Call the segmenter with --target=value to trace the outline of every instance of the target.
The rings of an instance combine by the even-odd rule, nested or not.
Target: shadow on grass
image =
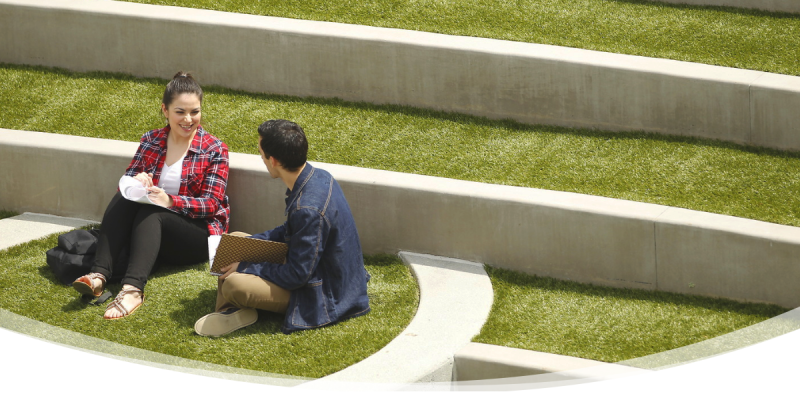
[[[727,6],[701,5],[695,5],[675,3],[669,3],[661,1],[645,0],[609,0],[618,3],[622,3],[638,5],[655,6],[680,10],[705,11],[719,11],[732,14],[736,14],[748,16],[763,17],[777,18],[800,19],[800,15],[786,12],[769,11],[758,9]],[[758,0],[755,0],[756,5]]]
[[[171,318],[178,326],[193,329],[194,325],[198,319],[205,315],[214,311],[216,300],[216,290],[208,289],[200,291],[196,297],[179,299],[179,304],[181,308],[170,313]],[[234,338],[256,334],[263,335],[282,334],[280,330],[281,323],[283,319],[282,315],[261,310],[257,310],[259,314],[257,322],[247,327],[235,331],[225,336],[228,340]]]

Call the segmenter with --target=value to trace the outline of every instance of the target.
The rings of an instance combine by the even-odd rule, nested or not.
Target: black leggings
[[[127,200],[117,193],[108,205],[103,218],[94,264],[91,271],[100,273],[110,279],[114,268],[125,267],[119,265],[125,249],[129,249],[128,265],[122,283],[131,285],[143,290],[149,276],[157,260],[174,265],[193,265],[208,260],[208,229],[206,220],[183,216],[158,206],[142,204]]]

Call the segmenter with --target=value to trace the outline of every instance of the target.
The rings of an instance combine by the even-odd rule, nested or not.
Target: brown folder
[[[223,234],[219,243],[210,273],[214,275],[221,275],[220,269],[232,263],[245,261],[248,262],[269,262],[279,264],[285,264],[288,247],[286,243],[265,240],[232,235],[228,234]]]

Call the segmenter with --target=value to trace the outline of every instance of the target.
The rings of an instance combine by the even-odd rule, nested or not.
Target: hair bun
[[[173,78],[173,79],[182,78],[193,78],[191,74],[187,72],[181,71],[180,71],[174,75]]]

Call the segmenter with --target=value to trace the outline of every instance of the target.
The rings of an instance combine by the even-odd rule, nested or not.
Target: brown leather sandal
[[[106,317],[104,314],[104,319],[112,320],[119,319],[126,317],[134,313],[144,302],[145,297],[143,293],[140,289],[133,287],[134,288],[124,289],[120,291],[112,302],[107,307],[106,311],[115,308],[122,314],[116,317]],[[141,302],[130,310],[128,310],[122,305],[122,301],[125,295],[129,294],[138,293],[140,294]]]
[[[75,280],[72,285],[75,290],[84,295],[92,296],[96,298],[103,294],[106,284],[106,280],[105,276],[99,273],[92,272],[92,273],[83,276]],[[103,282],[98,286],[94,286],[93,279],[99,279]]]

